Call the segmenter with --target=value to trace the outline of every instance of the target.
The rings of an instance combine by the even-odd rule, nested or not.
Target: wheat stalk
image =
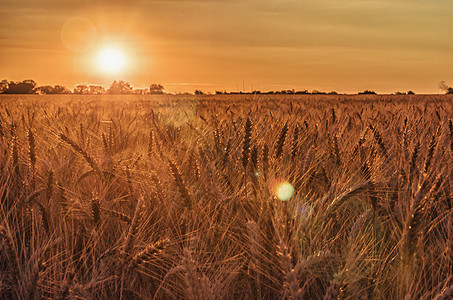
[[[332,139],[333,139],[333,155],[335,159],[335,163],[338,165],[341,165],[341,156],[338,143],[338,136],[336,135],[334,135]]]
[[[101,215],[100,202],[98,198],[92,198],[91,203],[91,210],[93,221],[96,226],[98,226],[101,218]]]
[[[450,144],[450,148],[453,153],[453,123],[451,119],[449,121],[449,132]]]
[[[338,288],[335,282],[331,282],[331,283],[327,289],[322,299],[325,300],[337,300],[341,299],[339,297]]]
[[[424,168],[424,172],[427,173],[434,155],[434,152],[437,145],[437,137],[440,131],[440,127],[438,127],[436,132],[432,137],[431,141],[429,145],[427,156],[425,162]]]
[[[30,128],[27,132],[27,135],[29,143],[29,150],[28,148],[29,157],[31,172],[34,172],[36,163],[35,140],[33,132],[32,132]]]
[[[416,145],[415,145],[411,155],[410,165],[410,169],[409,173],[411,177],[412,176],[414,171],[416,167],[416,163],[420,150],[420,141],[417,141]]]
[[[293,160],[296,156],[298,151],[298,147],[299,131],[300,129],[298,125],[297,125],[294,127],[293,136],[291,147],[291,156]]]
[[[124,259],[129,256],[134,244],[134,239],[137,231],[137,227],[141,217],[141,210],[143,205],[144,199],[142,195],[138,200],[136,205],[134,214],[132,218],[124,244],[122,252],[123,259]]]
[[[147,261],[156,256],[164,250],[169,242],[169,238],[165,238],[167,239],[160,240],[154,243],[150,244],[144,249],[138,253],[134,255],[131,261],[132,266],[133,265],[138,265]]]
[[[288,130],[288,126],[287,121],[281,130],[278,139],[275,144],[275,158],[278,159],[280,158],[283,153],[283,148],[285,143]]]
[[[327,209],[327,213],[332,214],[336,212],[346,201],[355,196],[361,193],[366,191],[372,186],[372,182],[370,180],[354,185],[338,196],[328,205]]]
[[[78,152],[87,162],[90,166],[98,175],[101,179],[101,174],[102,174],[99,167],[95,161],[92,156],[91,156],[83,149],[76,143],[64,134],[62,132],[59,136],[62,141],[63,141],[72,147],[74,151]]]
[[[173,161],[169,159],[168,161],[168,165],[170,169],[172,177],[183,200],[183,206],[186,207],[190,208],[193,204],[189,192],[186,187],[185,183],[182,177],[181,173],[176,165]]]
[[[372,126],[372,124],[369,124],[369,127],[372,132],[376,142],[379,145],[380,149],[385,156],[388,157],[388,155],[386,147],[383,141],[382,136],[377,129]]]
[[[242,165],[244,169],[247,165],[249,160],[250,147],[251,143],[251,136],[252,124],[250,118],[247,118],[246,123],[244,127],[244,136],[242,150]]]
[[[67,274],[65,274],[65,278],[63,286],[61,288],[58,298],[60,300],[64,300],[69,299],[71,286],[72,286],[74,277],[75,277],[75,273],[74,272],[70,272]]]
[[[102,210],[116,217],[120,220],[124,222],[129,225],[131,224],[132,220],[130,217],[120,212],[119,212],[109,209],[106,208]]]
[[[18,250],[15,243],[9,227],[1,226],[0,224],[0,237],[3,239],[7,254],[8,258],[8,264],[11,270],[11,274],[16,281],[20,281],[22,275],[20,265],[20,259],[18,255]]]
[[[432,299],[434,300],[445,300],[452,299],[453,297],[453,285],[449,285],[451,286],[445,288],[437,295]]]

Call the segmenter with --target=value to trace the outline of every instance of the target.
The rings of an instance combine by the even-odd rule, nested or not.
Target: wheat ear
[[[142,195],[138,200],[132,220],[126,237],[122,252],[123,259],[124,259],[129,256],[130,253],[133,247],[134,239],[137,231],[137,227],[140,219],[141,213],[141,209],[143,205],[144,199]]]

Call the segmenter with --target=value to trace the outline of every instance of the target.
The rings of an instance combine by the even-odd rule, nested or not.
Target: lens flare
[[[178,128],[189,122],[196,116],[197,112],[198,100],[193,101],[187,100],[181,101],[177,100],[177,101],[173,103],[168,106],[157,109],[156,110],[160,115],[162,122],[169,126]]]
[[[278,179],[271,180],[269,183],[269,188],[273,195],[282,201],[287,201],[293,197],[295,190],[292,184],[285,180],[280,178],[281,179],[277,178]]]
[[[62,27],[61,32],[61,38],[62,42],[66,48],[73,52],[82,53],[87,51],[92,48],[96,40],[97,31],[93,24],[89,20],[82,17],[76,17],[70,19],[66,21]]]
[[[277,188],[276,193],[277,197],[282,201],[287,201],[293,196],[294,192],[295,191],[293,186],[290,183],[286,182],[285,183],[281,183]]]

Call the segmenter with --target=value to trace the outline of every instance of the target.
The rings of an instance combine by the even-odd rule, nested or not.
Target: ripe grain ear
[[[248,116],[244,127],[244,136],[242,148],[242,165],[245,169],[247,165],[249,160],[250,147],[251,143],[251,137],[252,125],[251,121],[249,117]]]
[[[123,247],[122,253],[123,259],[125,259],[129,256],[134,244],[135,234],[136,236],[137,231],[137,227],[140,221],[141,215],[141,210],[143,205],[144,199],[142,195],[138,200],[135,209],[134,214],[132,218],[131,223],[129,227]]]
[[[449,130],[450,146],[452,153],[453,151],[453,124],[452,120],[449,120]]]
[[[288,125],[286,121],[285,124],[281,130],[279,134],[278,138],[275,144],[275,158],[278,159],[282,156],[283,152],[283,148],[285,143],[288,130]]]
[[[424,168],[424,172],[427,173],[429,168],[430,168],[434,154],[437,144],[437,138],[440,132],[440,126],[439,126],[436,131],[436,132],[432,137],[431,141],[429,145],[427,156],[425,162]]]
[[[91,203],[91,208],[92,218],[95,225],[98,226],[101,219],[101,212],[100,203],[98,198],[92,198]]]
[[[61,140],[70,146],[76,152],[80,154],[101,179],[102,175],[100,168],[92,156],[88,154],[88,152],[82,148],[76,143],[67,136],[65,134],[61,133],[59,136]]]
[[[183,200],[183,206],[186,207],[190,208],[191,207],[193,203],[188,190],[182,177],[181,173],[175,163],[170,159],[167,161],[172,177],[175,184]]]

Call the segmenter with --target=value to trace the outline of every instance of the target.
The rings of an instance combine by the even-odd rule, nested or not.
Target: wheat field
[[[22,96],[0,96],[0,298],[5,299],[449,299],[453,296],[453,199],[453,96],[343,96],[248,95],[220,96]]]

